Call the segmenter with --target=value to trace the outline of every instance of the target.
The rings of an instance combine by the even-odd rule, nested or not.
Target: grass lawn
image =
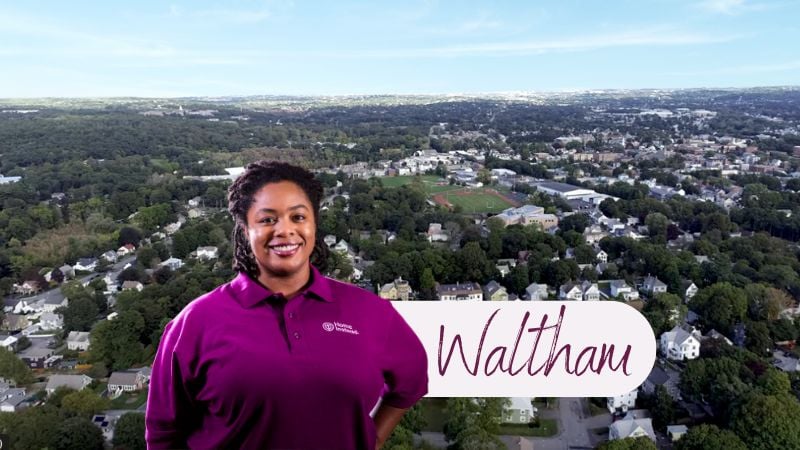
[[[485,193],[479,189],[470,192],[466,195],[450,195],[446,196],[447,201],[453,205],[460,205],[465,213],[498,213],[512,206],[511,203],[495,195]]]
[[[147,396],[147,388],[141,391],[128,393],[124,393],[117,398],[111,401],[110,409],[114,409],[131,410],[136,409],[145,404]]]
[[[380,177],[383,186],[389,188],[393,188],[405,185],[410,183],[414,180],[415,176],[411,175],[407,175],[405,176],[394,176]],[[441,179],[441,177],[434,175],[421,175],[420,177],[426,186],[431,185],[435,185],[437,181]]]
[[[589,400],[588,404],[591,416],[595,416],[604,414],[608,414],[609,412],[607,408],[601,407],[597,405],[590,401]]]
[[[107,387],[107,383],[103,382],[101,382],[94,388],[94,392],[98,394],[100,394],[104,393]]]
[[[500,434],[503,435],[530,436],[543,437],[548,437],[555,436],[558,432],[556,419],[540,419],[538,427],[531,427],[526,424],[509,424],[505,423],[500,425]]]

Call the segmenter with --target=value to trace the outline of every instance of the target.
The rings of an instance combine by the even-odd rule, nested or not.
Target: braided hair
[[[235,221],[232,234],[233,250],[233,270],[243,272],[254,279],[258,279],[260,271],[254,255],[244,230],[247,224],[247,213],[252,205],[254,194],[266,184],[287,181],[292,182],[300,187],[308,198],[312,206],[315,222],[318,223],[319,209],[323,194],[323,187],[313,174],[304,168],[281,162],[266,160],[261,160],[248,164],[244,172],[232,183],[228,190],[228,210]],[[317,236],[311,256],[311,262],[324,272],[328,254],[326,246],[321,244],[322,240]]]

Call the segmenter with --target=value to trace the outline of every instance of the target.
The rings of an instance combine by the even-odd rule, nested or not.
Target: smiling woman
[[[187,448],[373,449],[381,446],[407,410],[427,392],[427,356],[418,338],[389,302],[359,288],[324,277],[314,265],[322,256],[316,225],[323,188],[310,172],[292,165],[268,161],[251,163],[229,189],[229,210],[234,219],[234,268],[240,274],[232,281],[193,301],[166,326],[153,366],[146,416],[146,438],[149,448]]]

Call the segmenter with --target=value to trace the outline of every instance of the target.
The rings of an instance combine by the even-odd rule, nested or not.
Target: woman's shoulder
[[[218,317],[227,304],[229,304],[231,296],[230,287],[231,281],[218,286],[214,289],[206,293],[201,295],[188,303],[175,317],[172,321],[181,321],[202,322],[208,318]]]

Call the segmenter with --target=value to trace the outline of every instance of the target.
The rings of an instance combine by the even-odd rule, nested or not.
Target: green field
[[[510,202],[495,195],[486,193],[481,189],[468,191],[468,195],[445,194],[446,200],[454,206],[461,206],[463,213],[498,213],[514,205]]]
[[[393,188],[412,183],[416,176],[412,175],[408,175],[406,176],[394,176],[380,177],[383,186],[389,188]],[[421,175],[420,178],[426,187],[435,187],[437,182],[442,181],[441,177],[434,175]]]

